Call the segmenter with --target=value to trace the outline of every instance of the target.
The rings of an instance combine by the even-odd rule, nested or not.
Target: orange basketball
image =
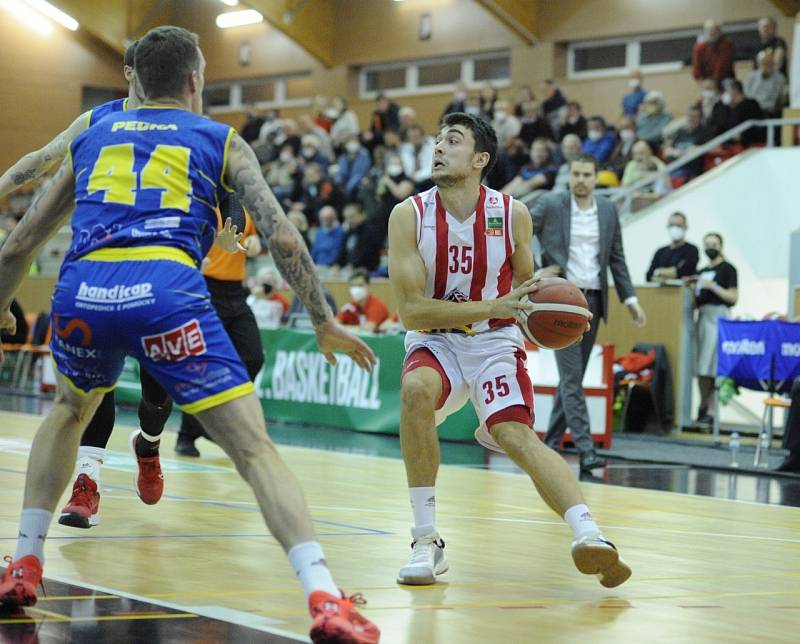
[[[575,285],[563,278],[554,277],[542,279],[539,283],[539,289],[528,297],[534,304],[534,310],[521,316],[520,327],[525,337],[531,342],[543,348],[560,349],[571,345],[584,334],[587,322],[591,316],[585,296]]]

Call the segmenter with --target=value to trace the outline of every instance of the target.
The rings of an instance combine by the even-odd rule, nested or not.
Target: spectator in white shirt
[[[494,109],[493,118],[491,123],[497,135],[498,149],[506,148],[511,141],[519,135],[521,128],[521,123],[510,111],[510,106],[508,101],[504,100],[497,100],[494,105]]]
[[[430,182],[434,147],[434,139],[426,134],[422,126],[415,124],[408,129],[408,142],[402,144],[400,154],[405,176],[413,181],[418,190],[423,188]]]
[[[760,51],[757,57],[758,68],[750,73],[744,82],[744,92],[747,97],[755,99],[759,104],[766,117],[779,117],[784,104],[787,90],[787,82],[785,77],[780,71],[776,71],[773,52],[769,49]]]

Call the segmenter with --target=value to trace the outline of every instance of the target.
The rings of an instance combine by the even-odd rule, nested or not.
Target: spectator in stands
[[[295,156],[299,155],[301,144],[301,137],[299,133],[297,124],[294,119],[280,119],[273,139],[276,149],[279,150],[285,146],[290,146]]]
[[[695,147],[706,143],[713,137],[709,127],[702,124],[702,109],[698,106],[690,106],[687,112],[685,124],[677,129],[664,147],[663,154],[665,160],[668,164],[680,158]],[[703,160],[702,155],[675,172],[672,175],[689,178],[698,176],[703,170]]]
[[[510,106],[507,100],[502,99],[496,101],[494,105],[494,116],[491,122],[497,136],[498,148],[506,148],[512,140],[519,135],[521,128],[521,123],[510,111]]]
[[[300,297],[293,297],[290,307],[283,321],[284,323],[293,328],[312,328],[313,326],[308,312]],[[336,303],[329,289],[322,283],[321,288],[323,295],[333,314],[336,315],[338,310]]]
[[[670,113],[666,109],[663,94],[659,91],[653,91],[648,92],[642,104],[642,109],[637,121],[637,138],[648,142],[652,148],[657,148],[661,146],[663,130],[672,119]]]
[[[326,110],[326,115],[332,122],[330,133],[333,145],[338,153],[340,149],[349,138],[359,134],[359,127],[358,118],[354,111],[349,108],[347,101],[343,96],[336,96],[331,99],[330,105]]]
[[[722,101],[730,106],[729,120],[727,130],[749,120],[763,118],[763,113],[757,101],[744,95],[742,83],[738,81],[729,82]],[[751,127],[735,138],[745,147],[755,144],[760,144],[766,142],[766,130],[762,127]]]
[[[283,280],[276,269],[270,267],[260,271],[251,288],[251,292],[246,301],[253,313],[259,329],[277,329],[290,309],[289,300],[277,291],[283,286]]]
[[[376,148],[373,152],[373,159],[374,165],[382,166],[384,163],[384,159],[385,155],[400,155],[404,145],[399,132],[389,130],[384,133],[384,143],[382,148]]]
[[[255,147],[259,145],[272,145],[275,134],[278,131],[282,128],[282,123],[278,116],[278,110],[268,110],[264,115],[262,124],[256,141],[250,143]]]
[[[418,192],[431,187],[431,176],[434,145],[434,138],[427,135],[421,125],[417,124],[408,129],[408,142],[403,144],[400,151],[400,158],[404,175],[413,181]],[[386,166],[388,172],[388,162]]]
[[[581,139],[575,134],[568,134],[561,140],[561,155],[563,159],[563,163],[559,168],[554,182],[553,191],[558,192],[569,191],[570,164],[581,152]]]
[[[771,17],[762,17],[758,23],[758,29],[760,41],[754,59],[754,66],[758,67],[757,55],[761,52],[767,50],[771,50],[774,60],[774,67],[787,78],[787,45],[785,40],[777,35],[777,25],[775,19]]]
[[[340,257],[345,237],[345,232],[339,221],[336,210],[332,206],[326,205],[319,210],[319,226],[312,245],[311,253],[314,263],[319,266],[334,266]]]
[[[481,89],[479,97],[479,104],[480,114],[483,119],[490,123],[492,122],[494,118],[495,104],[498,99],[497,91],[490,83],[486,83]]]
[[[763,49],[757,56],[758,68],[749,74],[744,83],[744,95],[757,101],[766,118],[775,118],[780,117],[786,96],[787,88],[787,82],[785,76],[780,72],[775,70],[774,54],[771,49]]]
[[[380,253],[382,249],[382,243],[376,244],[374,230],[367,222],[367,217],[361,205],[356,202],[349,202],[344,209],[344,218],[346,234],[341,254],[335,265],[339,267],[364,268],[371,272],[378,266],[380,259]]]
[[[4,343],[13,344],[25,344],[28,338],[29,328],[24,312],[16,299],[12,299],[9,309],[16,320],[16,329],[13,334],[6,331],[0,331],[0,341]]]
[[[302,204],[297,203],[293,203],[290,209],[287,213],[287,218],[295,227],[300,234],[306,246],[310,250],[311,248],[311,243],[309,237],[309,226],[308,219],[302,209]]]
[[[336,181],[347,199],[354,198],[360,183],[371,167],[371,158],[369,153],[360,143],[358,136],[351,136],[346,140],[344,153],[338,157]]]
[[[548,140],[554,140],[554,135],[549,122],[544,116],[540,103],[533,100],[523,104],[523,114],[520,120],[520,126],[519,137],[528,149],[536,138],[544,138]]]
[[[246,112],[246,120],[241,130],[241,136],[247,143],[251,143],[257,140],[262,126],[265,120],[262,116],[252,112]]]
[[[688,226],[686,216],[680,212],[675,212],[669,218],[667,224],[667,231],[671,240],[670,245],[659,248],[652,259],[651,263],[646,275],[646,282],[659,282],[689,277],[696,275],[699,258],[698,248],[685,240],[686,232]]]
[[[301,156],[305,164],[312,163],[318,164],[324,173],[327,174],[329,159],[320,149],[321,145],[320,139],[314,134],[305,134],[301,140]]]
[[[669,191],[668,180],[664,173],[665,164],[659,158],[654,155],[651,147],[646,141],[640,140],[633,145],[632,152],[632,159],[625,168],[622,179],[622,184],[629,187],[648,177],[659,176],[654,183],[639,192],[643,193],[654,193],[660,195],[665,194]]]
[[[452,99],[446,106],[440,118],[440,122],[448,113],[461,112],[466,112],[467,92],[464,83],[458,82],[455,86]]]
[[[372,120],[370,125],[371,139],[377,146],[383,144],[383,133],[388,130],[400,131],[400,107],[397,103],[390,101],[388,96],[382,92],[375,97],[375,109],[372,113]]]
[[[330,179],[324,176],[321,168],[317,163],[305,164],[303,171],[303,177],[300,185],[293,196],[293,201],[298,202],[312,224],[318,223],[318,214],[323,206],[330,205],[338,210],[344,203],[344,198],[342,193]]]
[[[545,79],[542,83],[542,92],[543,98],[542,107],[546,117],[549,121],[555,135],[558,137],[560,125],[567,102],[566,98],[553,79]]]
[[[630,91],[623,96],[622,103],[622,113],[623,115],[635,118],[638,114],[640,106],[646,97],[647,91],[644,89],[641,71],[637,69],[633,69],[630,73],[630,78],[628,82]]]
[[[485,118],[481,112],[480,107],[480,97],[475,95],[471,95],[467,97],[465,104],[465,113],[470,115]]]
[[[710,18],[704,24],[703,30],[694,46],[692,55],[693,67],[693,76],[696,80],[701,81],[708,78],[712,78],[720,81],[734,77],[733,63],[735,55],[735,45],[728,37],[723,34],[718,24]]]
[[[368,272],[362,269],[353,271],[348,281],[351,301],[343,305],[336,318],[344,325],[359,326],[362,330],[370,332],[377,332],[381,326],[390,318],[388,308],[382,300],[370,292],[370,278]]]
[[[709,411],[712,407],[715,389],[717,346],[717,323],[720,318],[729,318],[730,308],[736,304],[738,297],[738,281],[736,268],[726,261],[722,251],[724,242],[718,233],[708,233],[703,240],[705,254],[710,263],[699,270],[698,275],[693,279],[688,277],[686,281],[694,286],[695,302],[698,312],[696,327],[697,348],[696,353],[696,372],[700,393],[700,403],[697,422],[702,425],[712,425],[714,420]]]
[[[327,96],[320,95],[315,95],[312,99],[311,114],[309,118],[313,125],[322,130],[327,134],[330,132],[332,121],[325,112],[330,102]]]
[[[618,177],[622,177],[626,166],[632,158],[632,149],[636,139],[636,124],[634,118],[629,116],[621,116],[617,124],[617,141],[613,151],[606,162],[606,166],[614,172]]]
[[[525,113],[525,108],[526,104],[536,100],[531,87],[528,85],[522,85],[519,89],[517,100],[514,106],[513,113],[517,118],[521,119]]]
[[[587,121],[583,114],[581,105],[576,101],[571,101],[567,103],[564,122],[560,126],[559,136],[562,140],[567,134],[576,134],[582,140],[587,137]]]
[[[712,139],[713,138],[724,132],[727,128],[730,117],[730,109],[722,100],[722,89],[721,82],[715,79],[707,79],[702,82],[702,89],[700,103],[702,114],[703,124],[707,129]]]
[[[582,151],[595,157],[600,165],[604,165],[614,149],[616,142],[616,135],[612,129],[607,128],[605,121],[601,116],[596,115],[591,117],[588,121],[587,135],[582,144]]]
[[[316,139],[316,150],[324,155],[327,162],[332,161],[335,157],[333,150],[332,141],[328,130],[320,126],[310,115],[306,114],[299,117],[297,121],[298,123],[298,131],[301,136],[301,156],[303,151],[303,139],[310,135]],[[325,121],[328,122],[326,116]]]
[[[547,140],[541,138],[534,141],[531,147],[529,162],[521,168],[518,175],[502,188],[502,191],[515,197],[522,197],[535,190],[549,190],[553,187],[556,174],[558,170],[551,160],[549,144]]]
[[[296,157],[292,145],[286,144],[281,147],[278,158],[270,164],[265,178],[272,190],[278,200],[284,202],[291,197],[295,190],[301,171],[299,161]]]
[[[407,142],[409,129],[413,126],[417,124],[417,113],[412,107],[408,106],[400,107],[399,114],[400,127],[399,132],[400,138],[402,142]]]

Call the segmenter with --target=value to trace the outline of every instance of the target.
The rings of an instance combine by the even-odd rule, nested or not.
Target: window
[[[510,86],[510,55],[507,50],[454,56],[432,60],[422,60],[366,66],[359,70],[360,94],[362,98],[373,98],[380,92],[385,92],[391,96],[445,92],[452,91],[456,83],[461,82],[470,88],[476,89],[484,83],[489,82],[498,87]]]
[[[646,72],[675,71],[691,63],[692,50],[701,29],[699,28],[668,32],[645,34],[623,38],[569,43],[567,47],[567,78],[572,79],[625,75],[629,69],[639,68]],[[748,59],[758,38],[755,22],[723,24],[723,32],[736,44],[737,60]]]
[[[263,108],[305,106],[311,105],[312,90],[310,72],[290,76],[240,80],[208,85],[204,92],[204,104],[210,113],[240,110],[244,108]]]

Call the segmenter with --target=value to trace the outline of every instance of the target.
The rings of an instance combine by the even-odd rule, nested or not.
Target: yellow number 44
[[[88,194],[104,191],[103,202],[135,205],[138,178],[139,190],[153,189],[162,191],[160,207],[189,212],[191,202],[192,190],[189,174],[190,149],[182,146],[164,145],[157,145],[138,177],[134,169],[134,147],[132,143],[105,146],[101,149],[89,178],[87,189]]]

